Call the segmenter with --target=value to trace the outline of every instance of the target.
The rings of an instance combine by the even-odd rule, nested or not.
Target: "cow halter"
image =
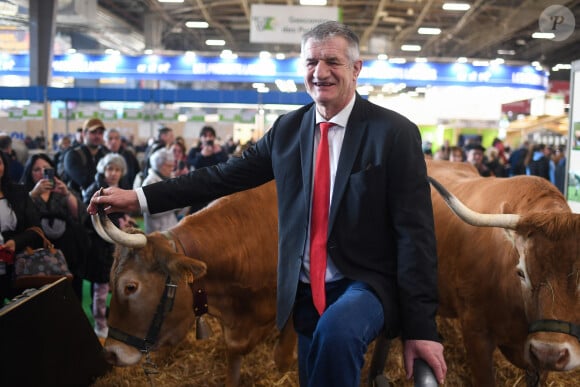
[[[580,326],[572,323],[558,320],[545,319],[541,320],[538,320],[531,323],[529,329],[529,333],[542,332],[551,332],[562,333],[567,334],[573,336],[580,341]]]
[[[177,288],[176,284],[172,283],[170,276],[168,274],[165,284],[164,291],[160,300],[155,314],[152,320],[147,333],[146,338],[142,339],[129,334],[113,327],[109,327],[108,337],[110,337],[114,339],[136,348],[143,353],[148,354],[150,350],[155,344],[157,342],[160,330],[166,316],[172,310],[175,298]]]

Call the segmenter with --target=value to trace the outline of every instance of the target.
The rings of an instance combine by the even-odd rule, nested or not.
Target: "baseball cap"
[[[105,126],[103,122],[98,118],[91,118],[84,122],[83,128],[85,131],[92,132],[99,129],[103,131],[105,130]]]

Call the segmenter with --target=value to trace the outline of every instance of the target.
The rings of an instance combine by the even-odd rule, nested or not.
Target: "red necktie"
[[[310,277],[313,301],[314,305],[321,316],[324,310],[326,302],[325,291],[325,278],[327,254],[327,244],[328,222],[330,195],[330,167],[328,137],[328,129],[334,125],[332,122],[321,122],[319,126],[321,135],[316,156],[316,163],[314,179],[310,239]]]

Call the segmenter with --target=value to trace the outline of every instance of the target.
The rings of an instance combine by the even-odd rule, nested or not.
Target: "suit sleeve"
[[[389,208],[392,215],[397,244],[397,272],[403,339],[439,340],[435,318],[438,304],[437,285],[437,258],[432,205],[425,161],[422,153],[420,133],[415,125],[409,122],[397,133],[389,163],[390,167],[390,185],[397,188],[389,190],[388,197]]]
[[[142,187],[146,199],[149,212],[153,214],[207,202],[232,193],[256,187],[273,179],[272,163],[270,153],[271,130],[255,144],[244,152],[241,157],[233,157],[222,163],[215,165],[195,170],[186,175]]]

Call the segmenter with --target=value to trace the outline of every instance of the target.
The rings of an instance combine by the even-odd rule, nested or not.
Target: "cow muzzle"
[[[566,371],[574,369],[580,365],[580,326],[567,322],[556,320],[538,320],[531,324],[529,330],[530,338],[526,341],[525,354],[527,360],[537,369],[555,371]]]

